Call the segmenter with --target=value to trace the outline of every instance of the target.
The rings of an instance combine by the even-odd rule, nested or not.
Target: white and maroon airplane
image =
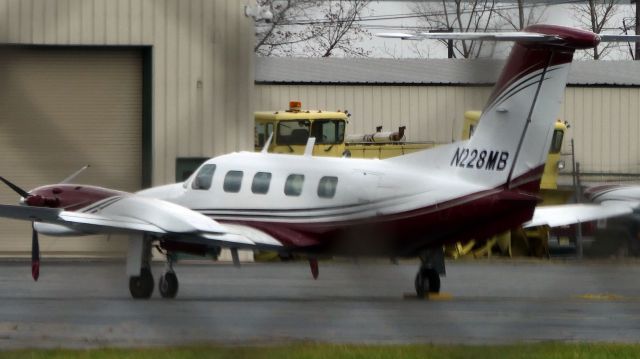
[[[23,206],[2,206],[0,215],[32,221],[37,232],[49,234],[78,234],[117,230],[132,232],[127,263],[131,295],[136,298],[148,298],[153,292],[153,278],[149,269],[150,248],[154,243],[169,253],[181,252],[202,253],[222,247],[236,248],[275,249],[287,253],[301,253],[309,256],[313,275],[317,277],[317,263],[313,258],[324,254],[379,255],[390,257],[420,257],[422,264],[415,278],[415,290],[419,296],[440,290],[440,274],[444,273],[442,244],[474,238],[486,238],[519,225],[531,219],[538,200],[539,185],[574,50],[594,47],[601,41],[636,41],[635,37],[601,37],[590,32],[552,25],[535,25],[519,33],[473,34],[391,34],[395,37],[474,39],[516,42],[500,77],[487,103],[472,139],[384,160],[312,157],[309,145],[305,156],[245,152],[228,154],[208,160],[186,182],[144,190],[134,195],[89,186],[57,185],[46,186],[27,192],[14,188],[23,198]],[[179,286],[170,264],[169,269],[161,278],[160,291],[163,297],[174,297]],[[172,205],[168,201],[188,208]]]

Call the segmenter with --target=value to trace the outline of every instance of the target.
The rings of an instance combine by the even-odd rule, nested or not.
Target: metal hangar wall
[[[0,0],[0,173],[27,189],[60,181],[85,164],[92,167],[80,176],[78,182],[131,191],[147,186],[174,182],[176,175],[177,158],[209,157],[231,151],[252,148],[252,96],[246,95],[253,93],[253,21],[244,16],[244,5],[249,1],[223,0]],[[126,249],[126,242],[103,237],[93,238],[43,238],[41,246],[45,255],[120,255]],[[28,223],[0,219],[0,253],[11,254],[29,253],[30,231]],[[18,197],[9,190],[0,190],[0,203],[15,203]]]
[[[372,133],[379,124],[386,130],[395,130],[398,126],[407,125],[407,141],[424,141],[447,142],[460,138],[464,110],[482,110],[504,62],[498,60],[394,59],[364,59],[256,58],[255,110],[280,110],[286,108],[289,100],[300,100],[307,109],[349,110],[353,115],[349,125],[348,133]],[[569,139],[575,138],[576,160],[580,163],[584,181],[595,182],[608,180],[637,181],[640,177],[640,94],[640,61],[575,61],[572,66],[559,119],[570,121],[563,152],[570,152]],[[568,156],[565,163],[571,163]]]

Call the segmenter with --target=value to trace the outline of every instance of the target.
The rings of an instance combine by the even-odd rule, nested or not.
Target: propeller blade
[[[16,185],[12,183],[3,177],[0,176],[0,180],[17,193],[22,197],[27,198],[29,195],[29,193]]]
[[[315,258],[309,258],[309,262],[312,275],[314,280],[315,280],[318,278],[319,272],[318,260]]]
[[[32,227],[32,254],[31,252],[32,258],[32,276],[35,282],[39,279],[40,260],[40,254],[39,245],[38,232]]]

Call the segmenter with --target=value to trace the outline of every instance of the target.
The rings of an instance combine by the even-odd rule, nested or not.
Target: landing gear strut
[[[159,282],[159,289],[160,293],[163,298],[174,298],[177,294],[179,286],[177,277],[173,269],[174,255],[171,253],[167,253],[167,264],[165,274],[160,277]]]
[[[140,237],[132,238],[130,240],[127,264],[127,272],[130,273],[129,282],[129,289],[133,298],[138,299],[147,299],[151,297],[154,289],[154,279],[150,268],[151,252],[151,242],[148,238]],[[139,268],[139,270],[135,270],[135,268]],[[137,275],[130,275],[134,273]]]
[[[439,293],[440,289],[440,275],[444,275],[445,273],[444,253],[442,248],[424,250],[420,255],[421,265],[415,278],[415,289],[418,297],[423,297],[429,293]]]

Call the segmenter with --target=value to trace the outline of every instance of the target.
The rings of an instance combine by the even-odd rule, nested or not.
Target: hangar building
[[[254,21],[244,15],[245,0],[92,0],[0,0],[0,174],[26,189],[61,181],[86,163],[92,165],[77,181],[130,191],[151,185],[173,182],[194,158],[208,157],[239,149],[251,148],[252,128],[253,55]],[[41,247],[45,255],[119,255],[126,246],[126,241],[78,238],[42,238]],[[5,255],[27,253],[30,249],[30,229],[27,222],[0,220],[0,247]],[[16,203],[17,195],[7,188],[0,190],[0,203]]]
[[[407,141],[422,141],[449,142],[460,137],[464,110],[482,110],[503,65],[504,60],[392,59],[296,58],[256,58],[256,88],[255,105],[257,110],[285,109],[289,100],[301,100],[304,108],[333,110],[346,109],[353,114],[348,133],[373,133],[376,126],[381,125],[387,130],[395,130],[398,126],[407,125]],[[640,179],[640,67],[639,61],[578,61],[573,63],[560,117],[571,124],[567,137],[575,140],[576,158],[586,181],[599,181],[603,179]],[[564,141],[563,153],[571,150],[567,145],[570,141]]]

